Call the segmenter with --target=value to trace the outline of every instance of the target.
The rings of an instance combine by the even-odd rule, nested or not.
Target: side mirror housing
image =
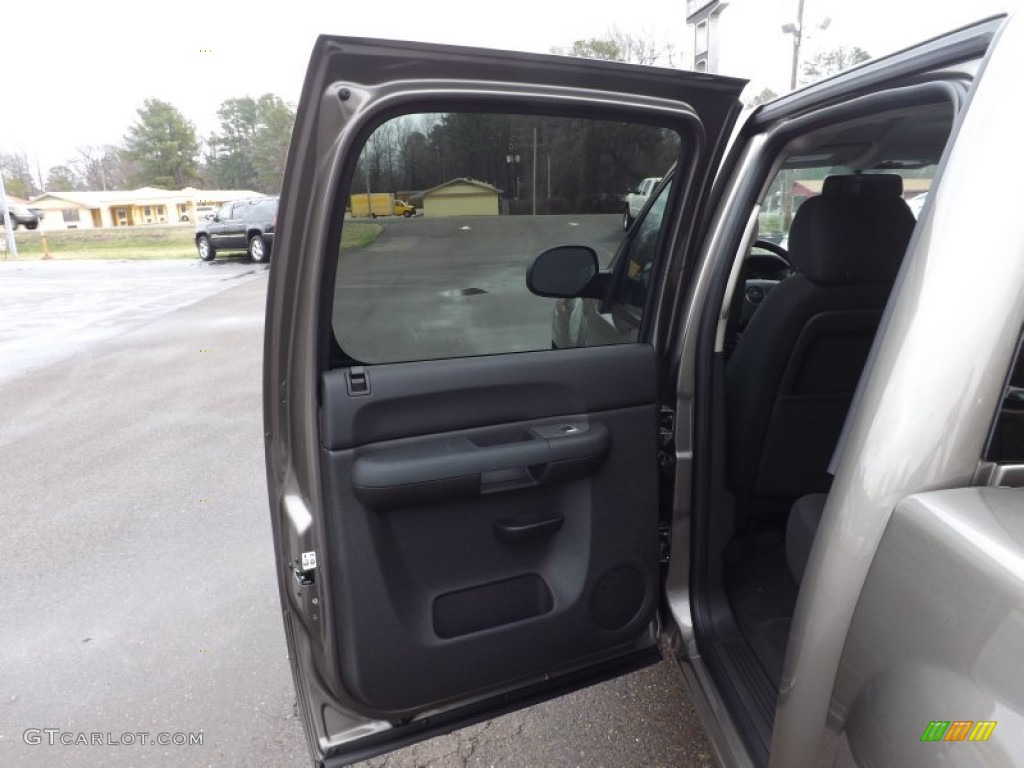
[[[536,257],[528,269],[526,277],[527,288],[535,295],[552,298],[603,298],[608,282],[608,275],[600,272],[597,253],[594,249],[587,246],[564,245],[551,248],[544,251]]]

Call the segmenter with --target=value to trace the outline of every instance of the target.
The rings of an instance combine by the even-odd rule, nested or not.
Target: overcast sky
[[[5,25],[0,53],[7,75],[6,104],[0,107],[0,152],[26,152],[34,171],[37,160],[45,176],[49,167],[69,160],[78,145],[119,143],[144,99],[155,97],[174,103],[204,136],[216,127],[215,109],[225,98],[273,92],[290,102],[297,101],[310,49],[319,33],[417,40],[543,52],[580,38],[601,37],[614,24],[624,31],[672,43],[685,54],[692,51],[691,35],[685,24],[685,0],[588,0],[581,2],[522,0],[506,3],[483,0],[409,0],[402,2],[315,0],[216,2],[189,0],[139,5],[116,0],[51,0]],[[941,0],[805,0],[805,27],[810,29],[829,17],[828,29],[815,32],[806,45],[807,54],[839,45],[859,45],[876,57],[1013,5],[1013,0],[973,0],[964,3]],[[782,88],[788,81],[787,61],[765,61],[763,49],[747,51],[731,74],[754,78],[758,87]],[[734,0],[731,12],[741,12],[744,1],[776,4],[781,16],[796,13],[797,0]],[[786,39],[777,26],[764,29],[765,40]]]

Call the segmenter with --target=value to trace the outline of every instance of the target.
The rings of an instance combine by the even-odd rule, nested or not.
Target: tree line
[[[622,195],[646,176],[661,175],[679,155],[679,135],[654,127],[593,120],[503,114],[447,113],[410,115],[388,121],[372,133],[358,160],[352,192],[383,191],[407,194],[421,192],[455,178],[471,178],[497,187],[507,211],[517,213],[531,212],[536,201],[537,213],[620,211]],[[569,46],[552,48],[551,53],[577,57],[675,66],[678,54],[672,45],[659,45],[648,37],[632,35],[612,26],[604,38],[578,39]]]
[[[866,51],[858,46],[848,47],[840,46],[833,49],[822,52],[802,64],[798,86],[803,87],[854,66],[870,59],[871,55]],[[766,87],[748,99],[747,106],[758,106],[774,99],[780,95],[770,88]]]
[[[33,169],[25,153],[0,153],[0,166],[9,194],[26,198],[45,192],[122,189],[146,186],[169,189],[197,186],[201,188],[248,189],[269,194],[279,193],[295,115],[294,110],[278,96],[269,93],[256,98],[247,96],[225,100],[217,110],[219,127],[205,139],[199,136],[193,123],[171,104],[159,99],[147,99],[136,111],[136,117],[119,144],[78,146],[75,156],[50,169],[44,179],[39,168]]]
[[[580,213],[620,211],[624,194],[646,176],[662,176],[680,155],[680,137],[676,132],[654,126],[590,119],[492,113],[461,112],[404,116],[385,122],[371,134],[358,160],[352,192],[393,192],[399,194],[418,193],[456,178],[469,178],[495,186],[509,213],[536,213]]]
[[[68,161],[50,169],[44,179],[39,168],[33,169],[25,153],[0,153],[0,167],[10,194],[27,198],[44,191],[99,190],[138,187],[179,188],[190,185],[209,188],[251,189],[269,194],[279,192],[295,113],[279,96],[267,93],[257,98],[245,97],[224,100],[217,112],[220,127],[207,137],[199,137],[193,123],[169,102],[148,98],[139,109],[120,144],[80,146]],[[375,190],[419,191],[456,176],[470,176],[500,186],[511,199],[519,199],[532,181],[532,166],[525,182],[518,163],[506,161],[510,148],[519,147],[519,156],[532,164],[532,124],[508,119],[499,127],[499,116],[482,117],[422,115],[389,122],[374,132],[360,159],[360,178]],[[612,27],[603,38],[575,40],[571,46],[551,48],[553,54],[675,67],[680,56],[673,46],[658,44],[649,36],[635,36]],[[620,149],[597,123],[581,144],[565,137],[563,129],[552,126],[544,128],[543,170],[544,194],[548,191],[547,157],[582,157],[599,147],[613,157]],[[870,58],[863,49],[841,47],[819,54],[803,64],[801,85],[819,79]],[[560,163],[551,170],[557,182],[549,198],[578,199],[580,187],[592,188],[588,179],[556,178],[571,163]],[[748,99],[753,106],[778,96],[767,88]],[[624,166],[618,176],[626,178],[636,174],[639,166]],[[646,138],[630,150],[642,154]],[[601,185],[622,185],[622,179],[608,180]]]

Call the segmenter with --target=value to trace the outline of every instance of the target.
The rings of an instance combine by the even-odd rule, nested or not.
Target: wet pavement
[[[279,605],[266,494],[262,440],[261,365],[267,269],[240,262],[0,262],[0,461],[6,481],[0,509],[0,680],[0,766],[308,766],[305,740],[297,717]],[[373,760],[368,766],[706,766],[716,764],[675,665],[666,663]],[[126,734],[202,734],[202,745],[136,743],[70,744],[26,743],[26,728],[123,739]]]
[[[124,333],[165,314],[266,273],[267,267],[239,260],[205,263],[198,260],[136,261],[50,261],[24,260],[0,262],[0,379],[38,368],[83,351],[91,345]]]

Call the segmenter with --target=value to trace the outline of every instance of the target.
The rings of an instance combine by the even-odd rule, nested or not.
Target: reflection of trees
[[[357,184],[361,192],[368,174],[372,191],[416,193],[458,177],[477,179],[497,187],[511,212],[522,213],[532,211],[534,166],[536,170],[537,213],[614,212],[621,210],[623,195],[646,176],[661,176],[679,156],[679,136],[671,131],[648,126],[585,119],[480,113],[449,113],[438,115],[405,116],[381,125],[369,138],[358,161]],[[509,146],[515,146],[521,162],[510,165],[507,161]]]

